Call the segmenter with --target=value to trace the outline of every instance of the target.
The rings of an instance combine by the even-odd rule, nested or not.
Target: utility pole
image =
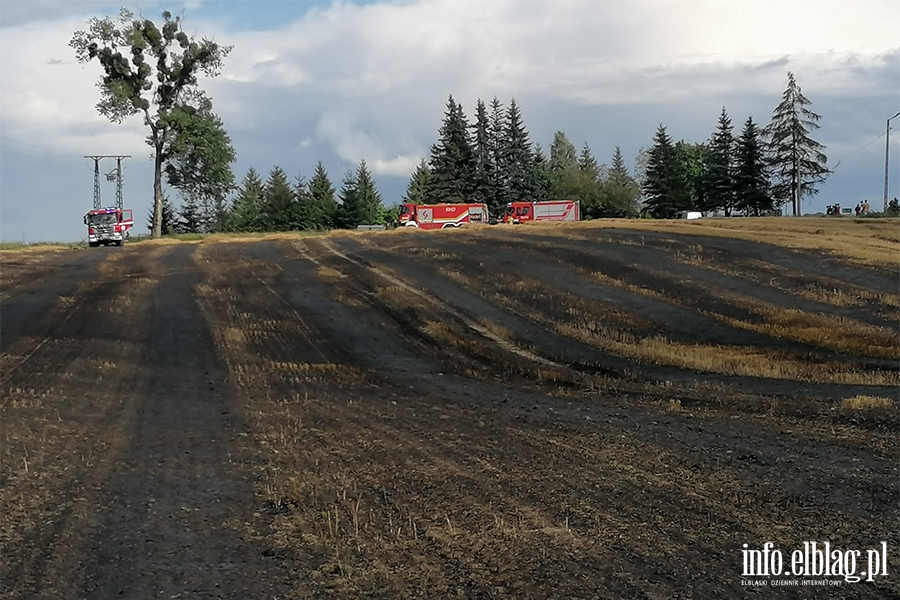
[[[885,168],[884,188],[883,205],[883,210],[886,214],[888,210],[888,195],[889,173],[889,144],[890,122],[893,119],[900,116],[900,111],[897,114],[887,119],[886,128]]]
[[[117,180],[116,208],[123,209],[122,180],[122,169],[121,160],[127,158],[131,158],[131,155],[88,155],[83,158],[85,158],[94,160],[94,186],[93,209],[98,210],[102,208],[100,188],[99,161],[105,158],[115,158],[117,161],[117,167],[115,171],[107,174],[107,181]]]

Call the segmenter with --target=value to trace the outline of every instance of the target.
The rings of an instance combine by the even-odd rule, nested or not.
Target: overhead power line
[[[2,136],[0,136],[0,140],[28,148],[33,148],[47,152],[69,157],[82,158],[82,156],[74,153],[59,150],[16,140]]]

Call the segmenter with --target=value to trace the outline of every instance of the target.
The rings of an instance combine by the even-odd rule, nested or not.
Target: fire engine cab
[[[488,210],[486,204],[472,203],[456,203],[417,205],[409,203],[401,203],[398,221],[399,226],[416,227],[423,229],[444,229],[452,227],[459,227],[467,223],[488,223]]]
[[[508,203],[503,219],[503,223],[512,223],[516,224],[533,221],[580,221],[580,203],[576,200],[552,200],[550,201],[528,202],[514,202]]]
[[[121,246],[129,235],[128,231],[133,225],[133,215],[131,209],[120,209],[112,207],[91,210],[84,217],[84,222],[88,229],[88,239],[90,247],[113,244]]]

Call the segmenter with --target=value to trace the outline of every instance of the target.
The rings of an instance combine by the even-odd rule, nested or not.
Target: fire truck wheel
[[[115,245],[120,247],[121,246],[123,245],[123,240],[117,240],[116,242],[115,240]]]
[[[92,247],[97,247],[99,246],[99,242],[89,242],[89,246]]]

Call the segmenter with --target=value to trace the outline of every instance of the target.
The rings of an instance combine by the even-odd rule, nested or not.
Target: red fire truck
[[[102,244],[105,245],[114,244],[120,247],[128,236],[127,232],[133,225],[133,215],[131,209],[121,209],[111,207],[107,208],[91,210],[84,217],[84,222],[88,227],[88,236],[89,246],[96,247]]]
[[[503,223],[521,223],[535,221],[580,221],[580,203],[576,200],[551,200],[549,201],[527,202],[514,202],[508,203],[503,219]]]
[[[486,204],[474,203],[455,203],[420,205],[401,203],[398,221],[400,226],[417,227],[423,229],[445,229],[451,227],[459,227],[466,223],[487,223],[489,218]]]

